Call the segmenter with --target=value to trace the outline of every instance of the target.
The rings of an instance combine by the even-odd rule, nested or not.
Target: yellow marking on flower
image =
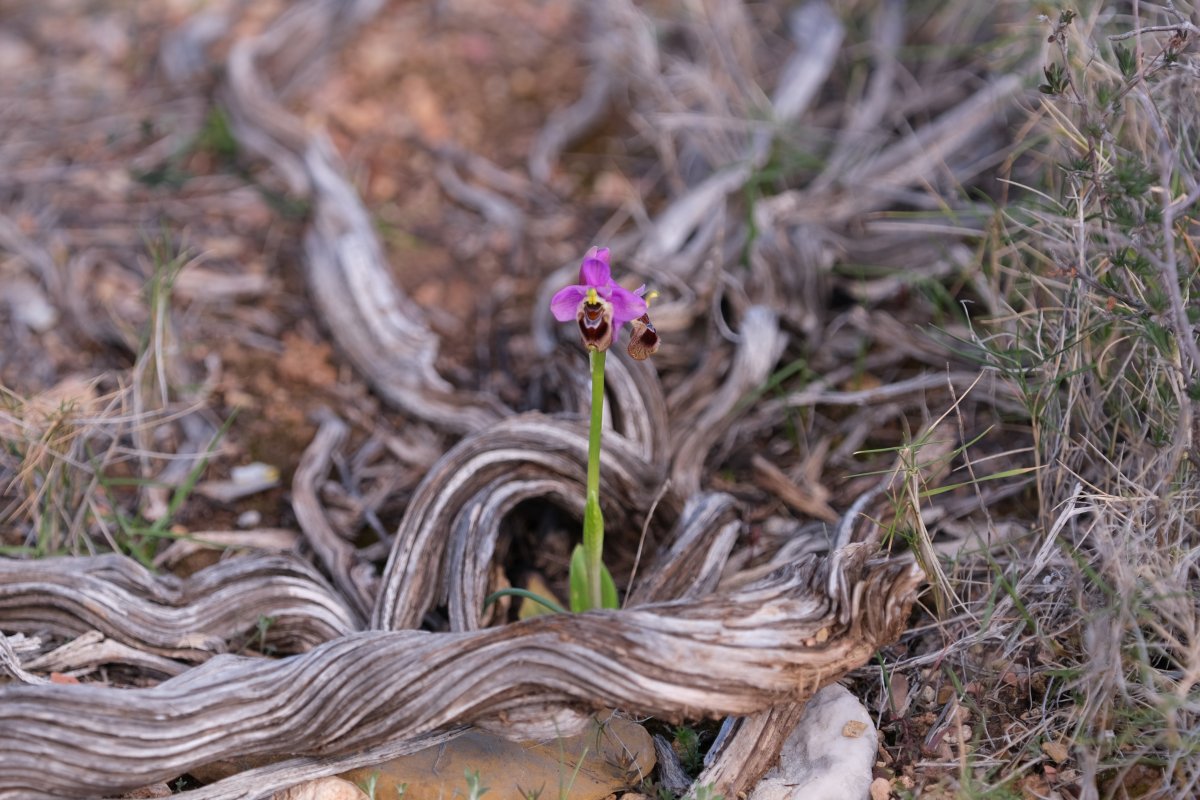
[[[652,302],[657,299],[659,295],[659,291],[649,291],[644,297],[644,299],[648,308]]]
[[[597,292],[595,288],[588,288],[586,298],[586,302],[590,304],[595,304],[599,302],[599,297]]]

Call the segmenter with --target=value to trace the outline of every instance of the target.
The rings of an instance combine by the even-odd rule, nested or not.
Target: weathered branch
[[[672,469],[672,481],[685,496],[698,490],[706,458],[711,448],[719,441],[750,392],[763,386],[783,350],[784,334],[780,331],[776,314],[766,307],[756,306],[749,309],[744,319],[738,351],[729,374],[720,389],[715,393],[703,412],[676,443]]]
[[[321,562],[329,572],[336,586],[363,620],[368,616],[374,601],[374,568],[368,563],[359,563],[354,546],[337,535],[326,518],[317,494],[317,486],[328,470],[333,452],[345,440],[349,427],[339,419],[331,416],[324,421],[301,459],[293,479],[293,506],[298,522]]]
[[[445,455],[433,468],[417,490],[396,535],[372,619],[372,627],[382,629],[415,628],[437,597],[445,594],[437,586],[448,568],[443,566],[449,529],[460,553],[478,547],[491,551],[501,510],[549,485],[536,483],[517,489],[487,513],[488,524],[473,530],[471,520],[480,521],[490,493],[500,491],[507,481],[550,481],[559,488],[550,494],[562,497],[583,497],[588,435],[582,424],[530,414],[504,421],[487,432],[468,437]],[[660,471],[643,461],[629,441],[616,435],[606,438],[601,493],[610,537],[619,541],[620,531],[637,532],[663,478]],[[482,562],[470,567],[459,565],[453,569],[471,569],[474,578],[455,578],[462,594],[451,600],[471,604],[477,596]],[[661,503],[662,526],[673,524],[682,503],[673,491]],[[464,610],[456,616],[464,626],[475,612]]]
[[[117,641],[156,655],[196,662],[227,650],[229,642],[256,634],[263,620],[270,620],[262,640],[282,652],[297,652],[358,629],[352,614],[310,564],[289,555],[255,555],[223,561],[182,580],[170,575],[153,575],[131,559],[117,555],[21,561],[0,559],[0,631],[36,633],[48,630],[58,636],[71,637],[97,630]]]
[[[701,603],[675,602],[623,611],[541,617],[521,623],[469,633],[371,632],[344,636],[300,655],[276,661],[221,656],[153,688],[125,690],[95,685],[0,686],[0,753],[0,797],[85,796],[131,788],[175,776],[193,766],[234,755],[277,754],[341,755],[385,742],[421,736],[456,724],[507,721],[510,735],[519,736],[558,709],[616,707],[669,720],[700,716],[749,714],[784,701],[801,702],[834,676],[865,662],[876,648],[900,633],[920,577],[914,567],[895,563],[864,565],[862,549],[828,560],[807,559],[731,596],[711,596]]]
[[[386,400],[403,410],[452,431],[478,430],[510,412],[490,396],[454,390],[434,369],[439,340],[428,327],[421,311],[394,282],[370,217],[332,145],[319,133],[309,133],[301,121],[283,106],[267,72],[268,62],[309,58],[312,42],[330,42],[329,30],[341,30],[372,15],[379,3],[363,2],[318,2],[296,7],[279,18],[264,34],[237,42],[231,50],[221,96],[240,144],[267,159],[284,176],[293,192],[310,197],[314,216],[305,237],[306,272],[311,296],[340,348],[359,371]]]

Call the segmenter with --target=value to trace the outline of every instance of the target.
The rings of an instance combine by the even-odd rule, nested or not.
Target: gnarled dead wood
[[[653,263],[668,259],[682,250],[686,241],[705,222],[717,217],[730,194],[741,189],[764,164],[769,156],[775,130],[758,130],[740,158],[732,159],[677,198],[656,218],[654,226],[638,249],[637,259]],[[778,129],[782,129],[801,115],[812,101],[835,65],[837,50],[845,33],[840,21],[824,2],[810,2],[793,12],[790,21],[793,35],[799,46],[796,53],[785,66],[771,99]],[[642,15],[638,11],[626,15],[635,20]]]
[[[373,629],[400,629],[416,627],[438,596],[444,593],[437,585],[446,573],[442,563],[447,547],[446,532],[455,530],[454,519],[464,510],[486,501],[486,493],[498,491],[507,475],[511,480],[548,479],[562,487],[559,496],[583,496],[588,433],[582,424],[529,413],[503,422],[489,430],[464,439],[435,465],[418,488],[397,531],[372,618]],[[663,479],[661,471],[641,459],[635,446],[621,436],[606,436],[601,475],[601,496],[610,537],[620,540],[620,532],[637,533]],[[658,507],[663,527],[673,524],[682,504],[677,494],[669,491]],[[474,531],[475,536],[493,536],[495,531]]]
[[[262,633],[263,641],[281,652],[297,652],[358,629],[352,613],[308,562],[283,554],[250,556],[222,561],[183,580],[169,575],[153,575],[131,559],[117,555],[47,559],[34,561],[0,560],[0,630],[30,632],[48,631],[67,638],[97,630],[116,641],[163,657],[199,662],[228,649],[228,642],[256,635],[263,620],[271,620]]]
[[[31,643],[37,640],[28,640],[22,633],[11,638],[0,632],[0,673],[23,683],[38,685],[49,682],[49,679],[25,670],[14,644],[24,644]]]
[[[766,307],[754,306],[748,310],[743,321],[740,343],[729,374],[719,390],[714,395],[698,419],[691,421],[676,443],[672,469],[672,482],[685,496],[698,491],[706,457],[728,428],[737,409],[751,391],[762,386],[777,362],[784,345],[784,334],[780,331],[776,314]]]
[[[640,445],[642,458],[652,463],[661,463],[669,457],[669,431],[665,397],[655,368],[646,361],[638,361],[628,357],[622,352],[615,352],[607,360],[605,385],[607,394],[611,401],[614,428],[627,438]]]
[[[805,706],[803,702],[785,702],[736,720],[733,728],[725,740],[724,745],[696,779],[694,786],[711,785],[716,792],[728,797],[740,797],[752,787],[754,783],[779,757],[780,748],[802,716]]]
[[[447,551],[442,587],[452,630],[457,631],[475,630],[484,626],[484,602],[490,589],[493,563],[500,525],[505,515],[521,501],[537,497],[551,498],[581,518],[583,514],[583,500],[569,481],[536,476],[539,470],[520,467],[484,487],[467,501],[454,519]]]
[[[316,435],[301,459],[293,479],[293,506],[298,522],[321,562],[329,572],[336,586],[363,620],[367,617],[374,602],[375,571],[371,565],[358,559],[353,545],[343,539],[335,532],[326,518],[317,494],[317,484],[327,472],[333,453],[348,435],[348,426],[338,418],[331,416],[323,421]]]
[[[613,430],[640,447],[642,458],[652,463],[660,463],[670,458],[670,432],[666,402],[656,368],[648,361],[636,361],[614,346],[609,352],[606,364],[605,389],[606,393],[605,414]],[[583,419],[588,416],[590,408],[590,385],[585,355],[578,350],[578,335],[573,334],[570,355],[564,355],[561,347],[553,352],[553,360],[548,365],[547,382],[562,396],[564,406],[577,412]]]
[[[865,662],[877,647],[900,633],[921,575],[912,565],[865,563],[865,547],[826,560],[806,559],[732,595],[712,595],[701,603],[673,602],[623,611],[542,617],[509,626],[467,633],[369,632],[344,636],[300,655],[276,661],[221,656],[153,688],[126,690],[90,685],[0,686],[0,753],[0,797],[83,796],[131,788],[175,776],[195,765],[231,756],[279,753],[337,755],[386,742],[420,736],[455,724],[509,720],[511,735],[527,733],[520,721],[545,719],[557,709],[617,707],[670,720],[713,715],[746,715],[783,701],[801,702],[834,676]]]
[[[634,606],[647,602],[682,599],[698,599],[714,591],[741,527],[732,496],[716,493],[702,493],[691,496],[688,501],[671,536],[669,549],[651,561],[643,579],[627,598],[626,605]]]
[[[186,664],[141,650],[105,637],[98,631],[91,631],[72,640],[50,652],[32,659],[22,665],[27,669],[42,672],[64,672],[93,669],[99,666],[113,664],[124,664],[134,666],[153,674],[172,676],[180,674],[188,668]]]
[[[420,310],[393,281],[371,218],[351,183],[335,150],[322,134],[310,134],[301,121],[281,104],[266,68],[271,61],[296,64],[312,57],[312,42],[327,48],[333,38],[329,31],[344,31],[370,17],[380,5],[376,0],[349,2],[325,1],[296,5],[259,36],[236,42],[231,50],[221,95],[239,143],[267,159],[287,180],[293,192],[311,197],[314,217],[305,237],[306,273],[311,296],[337,343],[356,368],[386,400],[409,413],[453,432],[478,430],[510,413],[492,396],[454,390],[433,368],[439,344]]]

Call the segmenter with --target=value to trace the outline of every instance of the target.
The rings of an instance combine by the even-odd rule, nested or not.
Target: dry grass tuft
[[[1022,400],[1032,446],[1022,457],[1037,473],[1030,534],[1005,536],[1005,511],[980,505],[988,520],[976,542],[947,563],[947,591],[963,603],[935,615],[930,632],[914,631],[912,645],[935,648],[889,667],[922,683],[955,687],[926,705],[938,714],[919,745],[927,778],[944,769],[943,787],[966,797],[1190,797],[1200,784],[1200,754],[1195,746],[1200,720],[1197,557],[1200,553],[1200,494],[1196,405],[1200,395],[1200,358],[1196,344],[1198,276],[1196,202],[1198,198],[1195,99],[1200,96],[1191,23],[1169,5],[1165,8],[1141,7],[1141,21],[1100,6],[1047,21],[1046,82],[1024,132],[1037,143],[1010,167],[1008,201],[992,219],[973,285],[988,313],[973,321],[969,346]],[[1139,37],[1127,34],[1149,24],[1166,27]],[[926,506],[909,492],[912,509]],[[962,705],[971,721],[962,728]]]

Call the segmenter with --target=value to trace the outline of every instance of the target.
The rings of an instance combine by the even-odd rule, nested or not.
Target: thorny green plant
[[[1190,743],[1200,732],[1200,656],[1193,643],[1200,614],[1193,564],[1200,549],[1200,461],[1196,455],[1200,365],[1196,328],[1200,318],[1200,256],[1196,244],[1200,157],[1194,146],[1200,127],[1196,47],[1200,29],[1169,1],[1159,6],[1134,3],[1130,15],[1116,15],[1104,3],[1065,9],[1046,21],[1049,53],[1042,68],[1040,116],[1049,136],[1026,156],[1043,164],[1042,183],[1021,186],[1026,194],[996,215],[981,260],[981,292],[993,306],[992,318],[976,325],[974,342],[985,363],[1018,390],[1032,426],[1043,558],[1075,573],[1059,599],[1044,586],[1037,597],[992,561],[994,604],[1006,599],[1023,627],[1021,640],[1043,655],[1048,697],[1039,729],[1046,739],[1071,741],[1081,781],[1097,788],[1100,797],[1124,796],[1138,780],[1139,796],[1192,797],[1200,784],[1200,755]],[[959,778],[966,797],[1004,788],[966,763]],[[1154,781],[1141,783],[1133,766],[1150,767]],[[1026,766],[1042,756],[1033,745]]]
[[[680,758],[682,766],[689,775],[694,775],[699,772],[703,761],[703,755],[701,751],[699,735],[695,729],[686,725],[680,725],[673,730],[675,749]]]

